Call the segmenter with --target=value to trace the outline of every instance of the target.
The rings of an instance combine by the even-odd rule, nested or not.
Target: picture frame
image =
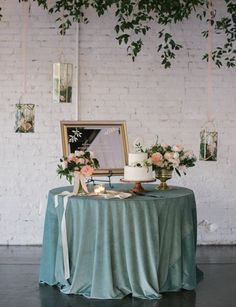
[[[124,174],[124,167],[128,162],[128,144],[126,122],[124,121],[60,121],[61,130],[62,144],[63,156],[67,157],[68,155],[76,150],[88,150],[94,153],[100,164],[100,168],[95,170],[93,174],[95,175],[115,175],[119,176]]]

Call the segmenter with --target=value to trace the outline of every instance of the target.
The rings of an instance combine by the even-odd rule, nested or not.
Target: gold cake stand
[[[142,187],[141,183],[147,183],[154,182],[157,180],[155,179],[144,181],[132,181],[126,180],[123,178],[119,180],[122,182],[129,183],[131,182],[135,184],[133,188],[129,190],[130,192],[135,193],[142,193],[147,191]]]

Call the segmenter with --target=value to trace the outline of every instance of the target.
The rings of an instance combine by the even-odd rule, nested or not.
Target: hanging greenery
[[[30,0],[36,2],[50,13],[55,15],[56,20],[59,24],[61,34],[65,34],[66,30],[71,26],[73,22],[84,23],[89,23],[86,13],[88,8],[94,9],[99,17],[100,17],[111,8],[115,15],[116,20],[115,31],[118,43],[127,45],[127,51],[129,56],[134,60],[143,47],[143,38],[151,28],[158,28],[157,35],[157,50],[160,54],[162,64],[165,68],[169,68],[178,51],[183,47],[180,43],[176,42],[174,36],[170,30],[170,25],[176,24],[184,21],[194,16],[206,24],[207,30],[202,32],[203,37],[208,38],[209,23],[217,35],[224,36],[221,40],[222,44],[216,47],[212,53],[212,59],[218,67],[224,66],[233,67],[236,65],[236,50],[234,45],[236,40],[236,0],[222,0],[221,6],[225,9],[225,16],[218,18],[216,9],[210,7],[210,19],[208,13],[209,9],[208,7],[212,0],[112,0],[57,0],[53,1],[43,0]],[[208,60],[208,55],[207,53],[202,56],[202,60]],[[26,2],[29,0],[17,0],[20,2]]]

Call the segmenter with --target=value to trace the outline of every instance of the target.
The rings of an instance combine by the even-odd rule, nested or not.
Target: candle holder
[[[94,192],[96,195],[105,194],[106,193],[105,186],[103,185],[95,185],[94,188]]]

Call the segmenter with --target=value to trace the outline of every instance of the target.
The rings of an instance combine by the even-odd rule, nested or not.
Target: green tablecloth
[[[161,292],[170,291],[177,291],[181,289],[193,290],[196,286],[197,277],[195,259],[197,221],[196,223],[196,208],[194,194],[190,189],[174,187],[167,191],[158,191],[153,188],[157,185],[142,185],[148,190],[147,194],[156,195],[157,198],[146,196],[133,196],[127,199],[105,199],[97,197],[75,196],[69,198],[66,213],[66,223],[70,272],[70,278],[65,281],[61,234],[61,223],[63,212],[63,196],[58,196],[59,204],[55,209],[55,196],[65,190],[72,191],[72,187],[66,187],[54,189],[49,192],[47,209],[45,221],[43,245],[39,279],[41,283],[58,286],[64,294],[80,294],[89,298],[108,299],[116,299],[131,294],[135,297],[152,299],[159,298]],[[117,190],[128,191],[131,185],[117,184],[113,188]]]

